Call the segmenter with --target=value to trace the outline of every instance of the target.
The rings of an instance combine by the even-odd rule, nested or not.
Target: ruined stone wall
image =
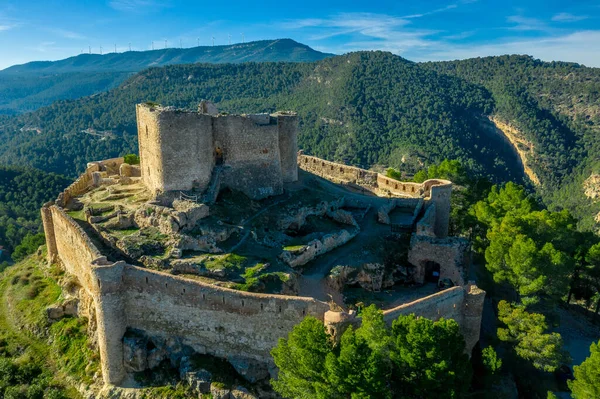
[[[85,172],[81,175],[69,186],[58,196],[57,202],[62,206],[66,206],[71,199],[86,192],[92,183],[92,178],[91,173],[98,170],[99,165],[92,165],[87,168]]]
[[[279,135],[279,147],[280,159],[283,183],[293,182],[298,180],[298,162],[297,158],[298,154],[297,133],[298,125],[298,116],[294,113],[285,113],[281,112],[273,115],[277,120]]]
[[[435,179],[433,180],[428,180],[423,183],[424,187],[424,191],[426,195],[429,194],[430,202],[435,203],[436,211],[434,230],[437,237],[443,238],[448,236],[449,221],[451,206],[450,200],[452,189],[452,182],[445,180],[439,180]]]
[[[76,276],[80,282],[82,286],[90,291],[90,287],[92,286],[90,270],[90,264],[103,256],[82,229],[63,209],[56,206],[51,206],[50,209],[52,217],[53,229],[56,245],[60,260],[66,271]]]
[[[298,166],[302,169],[337,183],[342,182],[349,182],[358,184],[375,189],[377,182],[377,173],[359,168],[328,161],[315,157],[302,154],[298,156]]]
[[[212,127],[212,119],[210,115],[152,107],[145,104],[140,104],[136,106],[138,129],[138,137],[141,165],[142,180],[149,189],[154,192],[160,191],[191,190],[195,188],[202,190],[208,186],[214,164],[214,153]]]
[[[421,219],[417,222],[416,227],[416,235],[421,236],[435,237],[436,208],[435,204],[430,204],[423,215]]]
[[[55,203],[49,202],[45,203],[41,209],[41,217],[45,235],[45,239],[47,248],[47,259],[49,264],[55,262],[58,256],[58,252],[55,235],[51,207]]]
[[[459,325],[465,340],[465,351],[470,354],[475,345],[479,340],[484,297],[486,292],[471,283],[465,286],[454,287],[397,307],[383,311],[384,321],[389,325],[400,316],[413,314],[418,317],[422,317],[436,321],[442,318],[455,320]],[[361,319],[352,314],[330,311],[325,314],[324,322],[330,333],[338,339],[349,325],[358,328],[361,323]]]
[[[121,287],[123,262],[112,264],[101,254],[80,226],[62,209],[54,205],[47,204],[42,211],[45,219],[44,228],[47,237],[53,237],[56,249],[56,255],[53,261],[57,261],[66,271],[76,277],[80,285],[93,300],[95,309],[98,337],[98,343],[101,359],[101,366],[105,383],[119,383],[125,376],[122,365],[123,353],[121,340],[126,326],[125,322]]]
[[[379,190],[385,191],[389,191],[393,195],[402,196],[417,197],[421,197],[424,191],[423,184],[419,183],[409,182],[401,182],[397,180],[389,178],[381,174],[377,174],[377,181]]]
[[[416,316],[423,317],[433,320],[439,320],[441,317],[454,319],[460,324],[462,321],[462,315],[465,293],[465,287],[453,287],[421,299],[384,311],[384,320],[388,323],[390,323],[401,315],[415,314]]]
[[[301,154],[298,158],[298,165],[302,169],[337,183],[345,183],[356,184],[377,194],[383,196],[390,194],[395,196],[416,198],[425,196],[426,188],[426,183],[402,182],[387,177],[379,173],[355,167],[328,161],[315,157]]]
[[[438,320],[442,317],[446,319],[454,319],[459,325],[465,341],[465,350],[469,355],[480,338],[481,320],[485,292],[477,287],[473,284],[451,288],[396,308],[384,311],[384,318],[387,323],[391,323],[401,315],[415,314],[417,316],[433,320]]]
[[[127,266],[124,276],[124,285],[127,289],[126,304],[128,326],[141,329],[153,335],[185,337],[185,342],[200,353],[207,353],[226,358],[234,356],[258,360],[267,363],[271,362],[270,351],[276,344],[278,339],[287,335],[305,316],[310,315],[322,320],[324,314],[329,308],[328,304],[309,298],[250,293],[223,288],[196,281],[136,267]]]
[[[214,146],[223,150],[223,158],[222,187],[230,187],[243,192],[250,197],[259,199],[274,195],[283,194],[282,166],[280,161],[279,132],[278,125],[270,122],[270,116],[268,124],[258,124],[253,118],[235,115],[226,115],[213,118]]]
[[[469,258],[469,244],[466,239],[453,237],[441,238],[413,234],[411,238],[410,248],[408,256],[408,260],[415,268],[413,276],[416,282],[420,283],[424,283],[427,262],[431,261],[440,265],[440,279],[448,278],[456,285],[464,285],[467,279]]]

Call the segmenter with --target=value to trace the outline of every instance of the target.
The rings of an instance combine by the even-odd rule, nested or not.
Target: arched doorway
[[[215,150],[215,162],[217,166],[219,166],[223,164],[223,152],[221,148],[219,147],[218,146]]]
[[[425,275],[425,282],[429,282],[432,283],[437,284],[440,278],[440,266],[441,265],[436,262],[432,261],[425,261],[424,263]]]

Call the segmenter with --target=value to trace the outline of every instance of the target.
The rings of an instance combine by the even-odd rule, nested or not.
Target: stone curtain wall
[[[349,182],[361,185],[374,190],[377,186],[377,173],[359,168],[328,161],[315,157],[302,154],[298,156],[298,166],[302,169],[337,183]]]
[[[119,384],[124,378],[122,337],[128,327],[141,329],[153,335],[185,337],[186,343],[201,353],[208,353],[226,358],[233,356],[257,360],[271,365],[270,350],[275,346],[279,338],[284,337],[306,316],[310,315],[322,320],[330,305],[310,298],[250,293],[218,287],[198,281],[128,265],[124,262],[111,263],[101,254],[78,224],[59,207],[48,204],[42,211],[48,244],[49,254],[63,266],[67,272],[75,276],[82,287],[93,299],[95,306],[103,376],[106,383]]]
[[[379,173],[355,167],[328,161],[315,157],[301,154],[298,158],[298,165],[302,169],[337,183],[351,183],[356,184],[372,191],[382,196],[388,193],[396,196],[415,197],[423,197],[426,189],[425,183],[403,182],[389,178]]]
[[[45,232],[48,245],[48,256],[51,261],[58,261],[67,272],[76,277],[80,286],[93,300],[96,316],[99,349],[101,360],[101,366],[105,382],[110,383],[120,382],[124,378],[123,363],[122,339],[125,328],[121,294],[121,278],[124,262],[110,264],[94,245],[79,225],[58,206],[47,204],[42,210]],[[55,249],[56,253],[51,252]]]
[[[423,184],[419,183],[409,182],[400,182],[397,180],[389,178],[381,174],[377,174],[377,178],[378,188],[383,191],[389,191],[393,195],[416,197],[420,197],[423,196],[424,189],[423,188]]]
[[[306,316],[310,315],[322,320],[330,305],[310,298],[250,293],[218,287],[197,281],[131,266],[125,269],[124,282],[126,289],[125,304],[128,326],[146,331],[151,335],[184,337],[186,343],[200,353],[206,353],[225,358],[233,356],[257,360],[268,364],[272,363],[270,351],[277,343],[278,339],[284,337]]]
[[[77,277],[82,285],[90,293],[94,291],[91,287],[91,280],[90,267],[91,263],[103,256],[83,230],[71,217],[67,215],[63,209],[56,206],[51,206],[50,210],[52,217],[54,238],[55,238],[57,252],[62,264],[69,273]]]
[[[401,305],[395,308],[384,311],[384,320],[390,324],[401,315],[415,314],[416,316],[423,317],[433,320],[437,320],[442,317],[447,318],[451,318],[461,323],[462,319],[462,313],[465,295],[465,288],[461,286],[457,286],[442,291],[424,298],[419,299],[413,302]]]
[[[354,186],[359,189],[366,189],[379,196],[385,196],[392,195],[400,197],[422,198],[426,199],[426,207],[435,206],[435,211],[431,225],[436,236],[442,238],[448,235],[450,208],[450,198],[453,184],[448,180],[436,179],[427,180],[423,183],[401,182],[375,172],[324,160],[311,156],[300,154],[298,158],[298,164],[300,168],[334,182]]]
[[[424,317],[435,321],[441,318],[454,319],[459,325],[465,340],[465,352],[470,354],[479,340],[482,314],[485,292],[471,283],[468,285],[451,288],[383,312],[385,322],[389,325],[400,316],[413,314],[419,317]],[[349,324],[358,329],[361,323],[361,319],[352,314],[330,311],[325,314],[325,324],[330,332],[338,339]]]

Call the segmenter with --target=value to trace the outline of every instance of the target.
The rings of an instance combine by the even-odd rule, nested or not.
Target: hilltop
[[[290,39],[277,39],[218,46],[203,46],[188,48],[171,48],[143,51],[128,51],[123,53],[91,54],[82,54],[57,61],[37,61],[9,67],[0,72],[0,113],[16,113],[35,109],[61,99],[73,99],[109,90],[117,86],[134,73],[150,67],[157,67],[175,64],[265,62],[308,62],[317,61],[334,55],[320,52]]]

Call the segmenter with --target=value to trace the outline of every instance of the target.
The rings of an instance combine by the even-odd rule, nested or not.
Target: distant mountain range
[[[57,61],[38,61],[12,66],[0,71],[0,113],[11,114],[34,110],[42,106],[48,105],[57,100],[73,99],[109,90],[117,86],[134,73],[150,67],[157,67],[175,64],[265,62],[309,62],[321,60],[334,54],[323,53],[289,39],[259,41],[223,46],[205,46],[181,49],[173,48],[145,51],[131,51],[122,53],[94,54],[84,54]]]

